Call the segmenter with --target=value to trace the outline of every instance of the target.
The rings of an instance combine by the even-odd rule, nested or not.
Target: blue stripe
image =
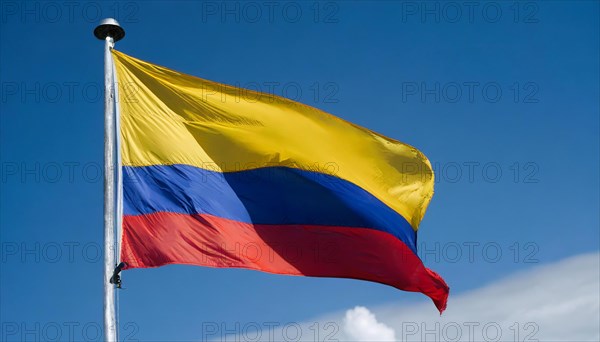
[[[357,227],[375,229],[389,233],[398,238],[416,253],[416,233],[404,218],[365,190],[354,184],[331,175],[292,168],[280,167],[270,167],[233,172],[221,173],[187,165],[158,165],[138,167],[123,166],[124,215],[140,215],[158,212],[170,212],[188,214],[207,214],[247,223],[282,225],[315,225]]]

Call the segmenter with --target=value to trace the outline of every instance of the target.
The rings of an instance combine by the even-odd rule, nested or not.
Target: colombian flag
[[[424,266],[416,253],[417,228],[433,195],[433,173],[426,157],[415,148],[345,121],[314,108],[280,97],[208,81],[145,62],[113,50],[114,64],[119,87],[120,150],[122,161],[123,217],[120,258],[127,268],[142,268],[176,264],[242,268],[287,275],[354,278],[382,283],[407,291],[422,292],[433,300],[440,312],[445,310],[449,289],[441,277]]]

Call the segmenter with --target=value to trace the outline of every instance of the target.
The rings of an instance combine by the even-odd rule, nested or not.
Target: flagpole
[[[108,18],[101,21],[94,31],[94,35],[99,39],[105,41],[104,62],[104,72],[105,94],[104,105],[105,109],[104,132],[104,275],[103,279],[104,295],[104,334],[106,342],[117,342],[117,328],[115,306],[115,285],[110,283],[117,260],[115,256],[115,159],[115,97],[113,63],[111,52],[115,42],[122,39],[125,33],[116,20]]]

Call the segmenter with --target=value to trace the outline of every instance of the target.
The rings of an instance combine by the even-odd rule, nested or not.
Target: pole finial
[[[98,26],[94,29],[94,33],[95,37],[101,40],[105,40],[107,36],[108,37],[112,37],[115,43],[116,42],[124,38],[125,34],[124,30],[115,19],[111,18],[107,18],[102,20]]]

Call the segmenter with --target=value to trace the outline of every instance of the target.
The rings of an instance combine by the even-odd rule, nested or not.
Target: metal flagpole
[[[105,41],[104,66],[105,95],[104,152],[104,278],[104,328],[105,342],[117,342],[117,331],[115,305],[115,285],[110,283],[116,263],[115,252],[115,156],[115,97],[113,64],[111,52],[115,42],[121,40],[126,34],[115,19],[108,18],[101,21],[94,31],[94,35],[99,39]]]

